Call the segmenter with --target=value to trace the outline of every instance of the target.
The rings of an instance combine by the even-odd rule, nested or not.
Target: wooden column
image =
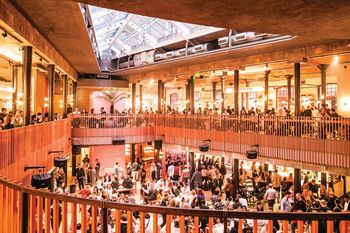
[[[63,118],[67,118],[67,108],[68,100],[67,102],[68,92],[68,75],[64,75],[62,76],[63,82],[63,93],[62,91],[63,99]]]
[[[190,90],[189,88],[190,96],[190,101],[189,99],[190,104],[191,114],[194,114],[195,112],[195,102],[194,97],[195,93],[194,88],[195,90],[195,76],[191,76],[190,81],[189,79],[190,85]]]
[[[143,109],[143,87],[140,83],[139,88],[139,94],[140,106],[140,110],[142,113]]]
[[[48,109],[49,121],[53,121],[54,119],[54,99],[55,81],[55,65],[53,64],[49,64],[47,68],[48,72],[48,98],[49,100],[48,105],[49,105]]]
[[[27,233],[28,231],[28,227],[29,223],[28,218],[29,220],[29,197],[27,193],[22,193],[22,211],[21,215],[22,223],[21,221],[22,229],[22,233]]]
[[[72,87],[73,95],[73,104],[72,108],[73,106],[73,112],[75,108],[78,108],[77,103],[77,82],[73,82],[73,89]]]
[[[213,82],[212,85],[212,99],[213,103],[212,108],[214,109],[215,108],[216,98],[216,86],[217,82]]]
[[[301,86],[300,69],[300,63],[295,63],[294,66],[294,93],[295,99],[294,97],[294,102],[295,110],[294,108],[295,116],[300,116],[300,105],[301,107],[300,100],[300,94]]]
[[[17,65],[13,65],[12,70],[13,89],[12,100],[12,111],[15,115],[16,114],[17,106],[16,102],[17,98],[18,88],[18,69]]]
[[[135,108],[136,94],[136,83],[132,83],[132,113],[134,114],[136,113]]]
[[[196,167],[195,169],[194,152],[188,152],[189,154],[190,171],[190,179],[192,178],[193,172],[194,174]],[[191,181],[190,188],[193,189],[194,187],[192,183]]]
[[[163,86],[162,84],[162,80],[158,80],[158,113],[161,113],[162,111],[162,94],[163,96],[162,92],[162,88]]]
[[[287,80],[287,94],[288,110],[292,109],[291,108],[291,94],[292,96],[291,87],[291,80],[293,76],[294,75],[285,75],[285,76]]]
[[[226,76],[223,75],[221,78],[221,83],[220,81],[221,87],[221,111],[222,113],[225,108],[225,84]]]
[[[239,70],[235,70],[234,73],[234,114],[237,115],[239,114]]]
[[[186,110],[189,110],[190,108],[190,86],[191,84],[189,80],[188,81],[188,82],[186,86]]]
[[[23,104],[24,108],[24,124],[26,125],[30,125],[31,113],[31,91],[32,61],[32,52],[33,48],[30,46],[24,46],[23,49],[23,68],[22,72],[24,83],[24,100]]]
[[[162,84],[162,101],[161,99],[162,107],[162,112],[165,113],[166,113],[166,89],[164,81]]]
[[[321,172],[321,184],[325,186],[327,189],[327,173],[323,172]]]
[[[297,168],[294,168],[294,197],[296,193],[301,193],[301,169]]]
[[[136,158],[136,147],[135,149],[136,144],[134,143],[132,143],[131,146],[131,163],[132,165],[135,160]]]
[[[247,91],[245,94],[245,107],[248,111],[249,107],[249,92]],[[247,79],[245,80],[247,89],[248,90],[249,84],[248,80]]]
[[[268,111],[268,103],[269,101],[268,96],[268,92],[269,84],[268,86],[269,78],[270,70],[266,70],[264,74],[264,112],[267,113]]]
[[[322,64],[318,65],[318,67],[320,69],[321,75],[321,104],[324,106],[326,102],[326,72],[328,66],[325,64]]]
[[[102,232],[108,232],[108,212],[107,208],[102,208],[101,210],[102,214],[101,225]],[[115,224],[120,224],[120,222],[119,222]]]

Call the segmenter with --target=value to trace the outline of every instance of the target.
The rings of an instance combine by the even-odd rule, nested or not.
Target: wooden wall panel
[[[30,175],[37,170],[29,170],[24,173],[24,166],[46,166],[46,170],[53,168],[53,159],[57,154],[49,154],[49,150],[63,150],[65,155],[69,152],[71,147],[70,141],[71,133],[70,120],[68,119],[63,120],[35,125],[3,131],[0,131],[1,144],[0,157],[0,169],[1,175],[15,181],[20,181],[27,185],[24,178]]]

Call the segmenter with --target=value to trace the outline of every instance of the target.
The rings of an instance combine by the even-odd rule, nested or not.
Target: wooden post
[[[300,100],[301,83],[300,70],[300,63],[295,63],[294,66],[294,96],[295,94],[294,103],[295,107],[294,112],[295,112],[295,116],[300,116],[300,109],[301,111],[300,105],[301,107]]]
[[[17,65],[13,65],[12,70],[13,87],[14,93],[13,91],[12,98],[12,110],[13,114],[16,114],[17,107],[16,103],[18,90],[18,69]]]
[[[77,230],[77,204],[75,203],[71,203],[71,232],[76,232]]]
[[[53,121],[54,119],[54,101],[55,75],[55,65],[53,64],[49,64],[47,68],[48,74],[48,98],[49,100],[48,105],[49,105],[48,109],[49,121]]]
[[[234,113],[235,115],[239,115],[239,70],[235,70],[234,73]]]
[[[63,233],[67,233],[68,231],[68,204],[65,200],[63,203],[62,201],[62,231]]]
[[[327,96],[326,95],[326,71],[328,66],[326,64],[322,64],[318,65],[318,67],[321,72],[321,104],[324,105],[325,105]]]
[[[101,226],[102,232],[108,232],[108,209],[106,208],[102,208],[102,217]],[[128,210],[128,216],[129,214],[130,210],[129,212]],[[128,217],[128,222],[129,220],[129,215]],[[120,225],[120,222],[119,223]],[[129,223],[128,224],[129,226]]]
[[[64,75],[62,76],[63,80],[63,93],[62,91],[63,99],[63,118],[67,118],[67,106],[68,102],[67,104],[68,87],[68,76],[66,75]]]
[[[217,82],[213,82],[212,85],[212,99],[213,103],[212,108],[214,109],[215,108],[216,98],[216,86]]]
[[[268,101],[269,103],[268,93],[269,83],[268,85],[269,79],[270,70],[266,70],[264,74],[264,112],[267,113],[268,111]]]
[[[24,46],[23,49],[23,65],[22,72],[24,84],[24,99],[23,103],[24,103],[23,107],[24,111],[24,123],[26,126],[31,124],[31,101],[32,103],[31,96],[31,91],[32,67],[32,52],[33,48],[30,46]]]
[[[28,193],[24,193],[23,191],[22,196],[22,219],[21,223],[22,227],[22,233],[28,233],[28,229],[29,221],[28,223],[29,213],[29,197]],[[2,227],[6,224],[3,223],[5,222],[2,222],[4,225],[2,225]]]
[[[136,83],[132,83],[132,113],[135,114],[136,112],[135,101],[136,103]]]

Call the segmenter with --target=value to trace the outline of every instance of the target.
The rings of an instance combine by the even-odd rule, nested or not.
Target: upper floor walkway
[[[85,116],[75,115],[72,122],[72,132],[73,144],[88,145],[100,145],[111,144],[113,139],[121,139],[128,143],[135,143],[151,141],[155,139],[162,139],[164,143],[169,144],[189,146],[193,148],[197,148],[202,145],[204,140],[210,140],[210,150],[231,153],[244,154],[254,145],[259,145],[259,156],[270,159],[280,160],[312,165],[322,166],[326,169],[335,169],[339,172],[346,172],[350,167],[350,118],[324,118],[300,117],[256,116],[194,115],[174,114],[170,115],[164,114],[147,114],[145,115],[93,115]]]

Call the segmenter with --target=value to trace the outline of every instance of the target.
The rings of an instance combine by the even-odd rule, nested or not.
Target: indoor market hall
[[[263,0],[257,1],[132,0],[0,0],[0,233],[350,233],[350,29],[350,2],[342,1]]]

